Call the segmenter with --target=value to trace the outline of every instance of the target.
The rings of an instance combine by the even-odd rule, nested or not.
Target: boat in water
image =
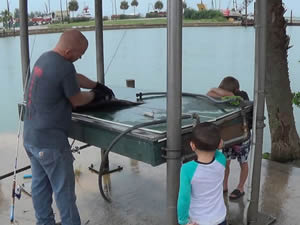
[[[82,11],[78,16],[78,17],[91,18],[89,19],[93,18],[91,14],[88,6],[85,6]]]

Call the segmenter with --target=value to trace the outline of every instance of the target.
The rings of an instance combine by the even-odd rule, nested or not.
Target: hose
[[[226,103],[231,101],[231,99],[223,100],[218,100],[214,98],[207,95],[183,92],[182,95],[183,96],[198,97],[205,98],[217,104],[219,104]],[[142,100],[142,96],[157,95],[159,95],[156,97],[163,97],[168,93],[164,92],[149,92],[145,93],[139,92],[141,93],[137,93],[136,96],[138,100]]]
[[[227,112],[226,111],[225,109],[217,105],[220,104],[227,103],[232,101],[232,99],[220,100],[218,100],[214,98],[207,95],[183,92],[182,95],[182,96],[197,97],[203,98],[210,101],[214,103],[217,108],[223,112]],[[144,96],[151,96],[152,94],[152,97],[149,97],[143,99],[146,99],[147,99],[159,97],[164,97],[166,96],[166,92],[149,92],[145,93],[139,92],[141,93],[136,93],[137,102],[138,101],[142,101]]]
[[[118,141],[125,135],[130,132],[134,130],[148,126],[160,124],[165,123],[168,121],[165,119],[160,119],[162,120],[157,120],[143,123],[135,125],[135,126],[129,128],[121,133],[116,137],[113,140],[107,149],[107,151],[106,149],[102,158],[101,157],[101,162],[99,170],[98,183],[100,192],[105,201],[110,202],[111,202],[111,199],[107,196],[105,195],[102,184],[102,176],[106,174],[107,171],[105,171],[104,167],[108,158],[108,155],[109,153]],[[194,115],[184,115],[180,118],[183,119],[189,119],[194,117]]]
[[[130,132],[136,129],[142,128],[148,126],[166,123],[166,119],[160,119],[162,120],[158,120],[142,123],[129,128],[121,133],[116,137],[113,140],[107,149],[108,150],[105,150],[103,155],[101,159],[101,162],[99,170],[98,180],[98,184],[100,192],[105,201],[110,202],[111,202],[111,200],[104,192],[102,184],[102,176],[106,174],[108,172],[104,169],[107,159],[108,159],[108,155],[109,153],[117,142],[125,135]],[[209,96],[200,94],[184,93],[182,93],[182,96],[201,97],[205,98],[217,104],[229,102],[231,101],[230,99],[226,100],[217,100]],[[138,100],[142,100],[142,96],[148,95],[159,95],[156,97],[163,97],[167,94],[164,92],[156,92],[140,93],[142,92],[135,94],[138,99]],[[196,120],[198,124],[200,122],[199,117],[196,113],[191,115],[184,115],[180,118],[185,119],[191,118]]]

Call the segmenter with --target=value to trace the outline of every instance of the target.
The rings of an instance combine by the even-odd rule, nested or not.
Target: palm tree
[[[50,0],[48,0],[48,5],[49,13],[51,13],[50,2]]]
[[[159,0],[155,3],[154,8],[157,9],[160,13],[160,11],[163,7],[163,5],[162,1]]]
[[[10,28],[11,15],[8,10],[5,10],[1,12],[1,15],[4,27],[6,28]]]
[[[118,15],[117,8],[117,4],[116,0],[114,0],[115,12],[116,15]]]
[[[286,33],[286,29],[287,23],[284,17],[285,10],[282,3],[282,0],[273,0],[268,3],[267,24],[267,41],[266,45],[267,57],[266,78],[265,83],[266,101],[269,118],[269,125],[271,136],[272,145],[271,148],[271,159],[276,161],[285,162],[300,158],[300,140],[295,125],[292,104],[292,97],[289,77],[287,57],[288,53],[287,52],[289,48],[289,38]]]
[[[9,1],[7,0],[7,16],[8,14],[7,22],[8,28],[10,28],[12,23],[12,17],[10,12],[10,8]]]
[[[45,14],[48,14],[49,13],[48,9],[48,5],[45,3],[47,2],[44,3],[45,7]]]
[[[7,8],[8,14],[10,14],[9,1],[7,0]]]
[[[60,4],[61,14],[61,22],[63,23],[64,22],[63,15],[62,4],[62,0],[60,0]]]
[[[73,15],[74,18],[74,12],[78,10],[79,6],[79,5],[77,0],[71,0],[69,3],[68,7],[69,11],[71,11]]]
[[[30,19],[34,18],[35,16],[34,12],[30,12],[28,16]]]
[[[127,1],[125,0],[123,0],[120,4],[120,9],[124,10],[124,15],[125,13],[125,9],[126,11],[129,7],[129,5]]]
[[[137,0],[132,0],[131,5],[132,6],[134,7],[134,16],[135,14],[135,9],[138,5],[139,4]]]
[[[18,18],[19,20],[20,16],[20,12],[18,8],[15,8],[14,14],[14,18]]]

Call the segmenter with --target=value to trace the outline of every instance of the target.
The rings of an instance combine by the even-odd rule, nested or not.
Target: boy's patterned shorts
[[[229,148],[224,148],[222,151],[225,156],[227,160],[237,159],[239,163],[242,163],[247,162],[248,157],[250,150],[251,144],[249,139],[239,145],[235,145]]]

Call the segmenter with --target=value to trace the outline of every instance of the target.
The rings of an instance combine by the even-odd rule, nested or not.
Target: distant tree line
[[[11,28],[13,23],[13,16],[8,10],[4,10],[0,12],[0,17],[1,21],[3,24],[4,28]]]
[[[202,19],[224,19],[224,17],[223,13],[218,10],[205,10],[199,11],[189,8],[188,8],[184,10],[184,18],[187,19],[199,20]]]
[[[79,5],[77,0],[71,0],[69,3],[68,7],[69,11],[73,13],[73,18],[74,16],[74,12],[75,12],[79,9]]]
[[[120,2],[120,9],[123,10],[124,15],[125,13],[125,11],[129,8],[129,4],[128,1],[124,0]],[[130,5],[134,8],[134,16],[135,14],[136,7],[140,4],[139,3],[137,0],[132,0]]]

